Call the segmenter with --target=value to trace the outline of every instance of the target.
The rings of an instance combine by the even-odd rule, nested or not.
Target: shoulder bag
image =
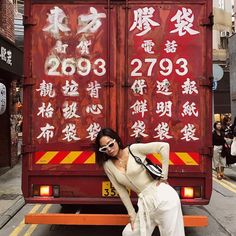
[[[142,160],[138,157],[133,154],[130,148],[130,146],[128,146],[129,151],[130,153],[134,158],[136,162],[144,167],[152,177],[154,179],[158,179],[158,180],[162,178],[163,178],[162,171],[161,167],[156,164],[152,163],[147,157],[146,160],[147,163],[142,162]]]
[[[236,138],[235,136],[231,145],[231,154],[232,156],[236,156]]]

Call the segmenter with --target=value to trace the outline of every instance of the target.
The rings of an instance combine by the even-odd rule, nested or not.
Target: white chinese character
[[[78,22],[83,24],[84,25],[85,25],[82,29],[78,30],[78,33],[86,33],[91,32],[93,33],[97,31],[98,29],[102,24],[100,19],[102,18],[106,18],[106,14],[104,13],[98,13],[95,7],[90,7],[90,12],[91,14],[86,15],[82,15],[78,17]]]
[[[134,93],[142,95],[144,94],[144,88],[148,87],[147,86],[145,83],[147,82],[143,79],[139,79],[141,80],[135,80],[132,86],[131,85],[131,89],[132,89]]]
[[[46,105],[43,101],[42,103],[42,106],[38,108],[39,112],[38,111],[37,116],[41,115],[42,117],[51,118],[52,118],[53,113],[54,111],[53,106],[52,108],[50,101],[46,107]]]
[[[62,87],[62,91],[65,96],[79,96],[78,88],[78,84],[73,80],[71,80],[71,85],[70,83],[67,79],[66,82],[66,84]]]
[[[149,54],[154,54],[154,50],[153,52],[152,49],[155,44],[152,40],[144,40],[141,46],[141,47],[145,49],[143,50]]]
[[[130,26],[130,31],[132,31],[136,28],[138,28],[141,32],[135,35],[139,36],[143,36],[144,35],[151,30],[151,26],[159,26],[160,24],[156,22],[151,19],[153,16],[154,11],[155,13],[155,9],[152,7],[143,7],[145,8],[140,8],[136,10],[134,10],[134,21],[131,27]]]
[[[59,40],[58,39],[54,48],[57,52],[58,53],[66,54],[66,50],[68,46],[68,44],[63,44],[62,41]]]
[[[187,31],[190,35],[194,35],[199,34],[199,31],[193,30],[191,27],[193,26],[194,16],[191,9],[187,9],[183,7],[182,10],[178,10],[175,16],[171,18],[171,22],[176,21],[175,27],[177,28],[173,30],[169,33],[174,33],[178,32],[178,35],[181,36],[185,35]]]
[[[66,32],[70,31],[70,28],[66,25],[65,21],[66,22],[65,18],[67,18],[63,10],[58,7],[54,7],[54,9],[51,9],[49,14],[48,15],[47,21],[49,22],[49,25],[48,25],[43,28],[43,32],[44,31],[51,33],[55,38],[59,37],[59,32]]]
[[[157,135],[153,137],[155,138],[159,138],[161,140],[166,139],[170,139],[174,137],[170,135],[169,134],[169,125],[167,123],[163,122],[162,122],[154,129],[157,133]]]
[[[101,129],[101,126],[97,123],[92,123],[88,128],[87,130],[89,135],[88,134],[87,138],[90,138],[91,141],[95,140],[97,136],[97,135]]]
[[[182,86],[183,89],[182,94],[191,94],[195,93],[198,94],[198,91],[196,86],[196,82],[194,81],[190,81],[190,80],[188,77],[187,79]]]
[[[164,50],[168,53],[175,53],[177,49],[177,45],[178,46],[175,40],[174,39],[171,43],[168,39],[166,45],[165,43],[166,48]]]
[[[182,115],[183,117],[187,115],[190,116],[194,115],[194,116],[198,117],[198,111],[196,111],[196,107],[195,107],[196,105],[193,101],[191,105],[190,105],[188,101],[183,105],[183,110]]]
[[[53,88],[53,84],[51,83],[47,83],[43,80],[42,84],[41,82],[40,84],[40,88],[38,89],[36,89],[36,91],[40,91],[40,96],[43,97],[50,96],[48,97],[53,97],[55,96],[55,92]]]
[[[157,82],[157,89],[156,93],[159,93],[165,95],[170,95],[173,93],[169,91],[170,83],[168,80],[169,79],[164,79],[162,82],[158,81]]]
[[[86,54],[89,55],[89,47],[91,44],[91,40],[87,41],[89,40],[84,40],[80,41],[80,43],[76,46],[78,47],[75,47],[80,49],[81,56],[82,55]]]
[[[64,118],[67,119],[75,118],[79,118],[80,116],[76,114],[77,110],[77,104],[76,102],[72,102],[69,106],[69,103],[67,102],[64,103],[63,114]]]
[[[142,117],[144,117],[144,113],[148,111],[147,106],[147,100],[142,101],[138,101],[138,100],[129,108],[132,108],[133,109],[132,114],[136,114],[141,113],[142,115]]]
[[[45,127],[42,127],[40,128],[42,132],[41,133],[38,137],[37,135],[37,139],[40,139],[41,137],[45,138],[47,143],[48,143],[50,138],[53,138],[54,134],[53,130],[55,129],[53,125],[52,127],[51,125],[47,123]]]
[[[71,142],[73,140],[80,140],[80,138],[78,137],[76,137],[76,128],[75,124],[72,124],[70,123],[66,125],[65,129],[61,130],[63,131],[61,132],[65,134],[65,138],[64,136],[63,140],[68,140],[66,141]]]
[[[131,128],[132,130],[133,128],[133,134],[131,134],[131,137],[135,136],[134,137],[136,138],[141,136],[145,137],[149,136],[143,132],[145,132],[145,129],[146,127],[143,121],[138,120],[138,122],[137,120]]]
[[[196,128],[195,127],[193,124],[187,124],[181,131],[182,135],[183,133],[183,138],[182,136],[181,140],[185,140],[189,142],[189,141],[193,140],[194,141],[199,140],[199,138],[195,137]]]
[[[172,112],[171,110],[172,106],[172,102],[170,101],[166,102],[163,102],[157,103],[157,108],[156,112],[157,114],[161,113],[160,116],[160,117],[165,115],[170,117],[172,116]]]
[[[6,61],[7,60],[6,53],[7,55],[7,51],[6,48],[5,48],[1,46],[1,52],[0,56],[3,61]]]
[[[9,49],[7,52],[7,58],[6,63],[12,66],[12,53]]]
[[[86,89],[89,93],[90,97],[95,98],[99,98],[99,89],[101,89],[101,85],[96,81],[92,82],[91,81],[88,85],[88,88]]]
[[[97,115],[97,114],[101,114],[101,110],[103,110],[103,106],[100,104],[96,105],[89,105],[86,107],[86,111],[87,113],[91,113]]]

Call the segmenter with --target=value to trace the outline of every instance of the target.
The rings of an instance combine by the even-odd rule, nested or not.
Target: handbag
[[[232,156],[236,156],[236,138],[235,136],[231,145],[231,154]]]
[[[137,163],[143,166],[152,177],[153,179],[157,179],[158,180],[162,178],[163,178],[162,171],[161,167],[156,164],[152,163],[152,161],[150,159],[146,158],[146,163],[142,162],[142,160],[138,157],[133,154],[130,148],[130,146],[128,146],[129,151],[130,153],[134,158]]]

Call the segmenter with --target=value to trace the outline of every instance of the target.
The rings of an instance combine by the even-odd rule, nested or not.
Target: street
[[[206,206],[184,206],[183,209],[184,215],[204,215],[208,216],[209,226],[202,228],[186,228],[186,235],[197,236],[209,235],[215,236],[236,235],[236,204],[235,206],[236,198],[236,167],[230,169],[226,169],[227,179],[221,181],[217,180],[213,172],[213,190],[210,204]],[[49,204],[45,205],[37,204],[26,204],[0,231],[0,236],[7,236],[5,235],[14,236],[52,236],[56,235],[65,236],[79,235],[84,236],[94,236],[101,235],[105,236],[107,235],[120,236],[123,227],[117,227],[115,226],[111,227],[79,226],[48,225],[24,225],[24,216],[29,213],[56,213],[61,212],[62,208],[60,205],[53,205]],[[153,235],[157,236],[158,233],[157,229]]]

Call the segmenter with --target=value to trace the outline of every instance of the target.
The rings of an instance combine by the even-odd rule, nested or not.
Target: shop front
[[[5,37],[0,36],[0,167],[10,167],[14,166],[17,162],[19,158],[20,154],[20,147],[19,147],[21,136],[21,132],[22,114],[21,110],[22,104],[22,95],[23,61],[23,54],[22,50],[18,49],[13,43],[4,38]]]

